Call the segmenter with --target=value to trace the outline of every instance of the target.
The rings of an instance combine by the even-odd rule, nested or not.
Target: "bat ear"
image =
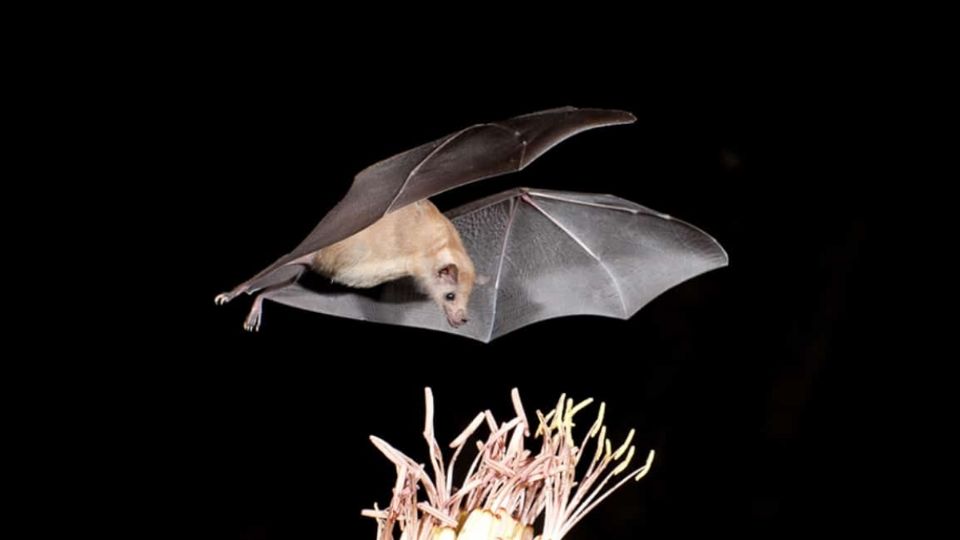
[[[482,274],[478,274],[476,278],[475,283],[478,285],[482,286],[486,284],[490,281],[490,277],[486,275]]]
[[[458,269],[456,265],[451,263],[440,268],[437,273],[438,278],[444,281],[456,284],[458,281]]]

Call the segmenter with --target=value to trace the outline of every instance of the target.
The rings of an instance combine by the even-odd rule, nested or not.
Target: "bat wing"
[[[530,189],[515,189],[486,198],[446,213],[458,229],[479,273],[490,277],[486,284],[476,286],[470,300],[470,323],[454,330],[433,302],[418,293],[409,281],[392,282],[367,293],[349,289],[319,293],[300,284],[269,294],[269,299],[299,308],[351,318],[444,331],[486,342],[527,325],[555,317],[589,314],[627,319],[664,291],[698,275],[728,264],[727,254],[713,238],[692,225],[615,196]]]
[[[494,123],[478,124],[376,163],[357,174],[346,195],[298,246],[245,283],[247,291],[252,292],[286,280],[299,271],[283,265],[350,236],[372,224],[389,212],[417,201],[469,183],[523,169],[555,145],[580,132],[599,127],[634,122],[636,117],[625,111],[566,107],[533,113]]]

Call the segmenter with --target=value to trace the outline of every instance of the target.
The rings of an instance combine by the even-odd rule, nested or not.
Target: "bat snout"
[[[446,314],[448,322],[452,327],[457,328],[467,323],[469,319],[468,319],[466,311],[461,309],[454,312],[452,311],[446,311]]]

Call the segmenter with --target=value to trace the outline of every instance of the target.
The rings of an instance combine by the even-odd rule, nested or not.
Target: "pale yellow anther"
[[[641,468],[637,475],[634,478],[635,481],[638,481],[646,475],[649,471],[655,456],[655,451],[651,450],[648,455],[647,460],[643,468]]]
[[[563,424],[562,429],[563,427],[564,434],[568,440],[572,440],[572,428],[574,425],[572,421],[573,415],[573,407],[574,403],[572,398],[568,398],[566,406],[566,412],[564,416]]]
[[[593,462],[599,461],[602,454],[603,448],[603,442],[605,439],[606,427],[602,425],[599,437],[597,441],[597,448]]]
[[[631,429],[625,441],[614,453],[613,457],[615,460],[620,458],[627,449],[632,439],[635,434],[635,430]]]
[[[627,455],[626,459],[623,461],[613,470],[612,475],[616,475],[621,473],[627,468],[634,454],[635,450],[635,446],[630,446]]]
[[[575,414],[594,401],[591,397],[574,406],[573,398],[567,398],[566,413],[564,421],[564,433],[568,439],[572,440],[573,438],[572,428],[576,426],[576,425],[573,421]]]
[[[564,406],[566,399],[566,393],[560,395],[557,405],[555,409],[556,413],[553,418],[553,421],[551,425],[551,429],[556,428],[560,428],[565,420],[564,413]]]
[[[537,409],[536,413],[539,421],[539,425],[535,433],[535,437],[542,435],[540,434],[546,435],[548,432],[547,422],[549,421],[549,415],[545,417],[541,411]]]
[[[597,418],[592,427],[588,435],[588,438],[592,438],[596,436],[602,425],[605,412],[605,402],[601,402]]]
[[[570,415],[571,419],[577,412],[590,405],[595,400],[592,398],[587,398],[581,402],[571,409]]]
[[[605,439],[605,450],[604,463],[609,462],[612,456],[611,447],[611,443],[610,439]]]
[[[546,416],[542,415],[539,410],[537,412],[541,422],[541,430],[544,435],[550,434],[556,426],[556,409],[553,409],[546,414]]]

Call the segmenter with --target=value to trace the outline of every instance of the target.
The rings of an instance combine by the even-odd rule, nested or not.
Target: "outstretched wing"
[[[312,311],[359,319],[445,331],[486,342],[527,325],[554,317],[587,314],[627,319],[664,291],[702,273],[728,264],[727,254],[713,238],[692,225],[615,196],[530,189],[514,189],[472,203],[447,213],[458,229],[479,274],[490,276],[488,284],[476,286],[470,301],[470,323],[457,329],[451,328],[435,304],[418,293],[409,281],[389,283],[369,294],[346,289],[318,293],[299,284],[267,295],[274,301]]]
[[[533,113],[498,122],[475,125],[374,164],[359,173],[345,196],[295,249],[282,257],[247,282],[248,290],[253,291],[287,280],[297,270],[281,268],[286,264],[350,236],[372,224],[389,212],[414,202],[475,181],[521,170],[555,145],[576,134],[593,128],[633,122],[636,117],[625,111],[565,107]]]

